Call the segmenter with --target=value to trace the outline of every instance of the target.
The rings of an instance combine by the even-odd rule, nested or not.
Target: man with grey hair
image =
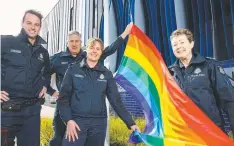
[[[67,48],[66,52],[60,52],[51,57],[51,63],[52,73],[50,74],[56,74],[56,84],[58,88],[59,89],[64,76],[69,64],[76,62],[79,62],[86,57],[86,52],[81,49],[81,34],[76,31],[72,31],[68,33]],[[66,130],[66,126],[60,117],[60,116],[59,112],[57,107],[55,113],[53,122],[54,136],[52,140],[50,142],[50,146],[60,146],[62,145],[62,141]],[[108,56],[112,54],[124,43],[124,39],[128,36],[131,30],[133,24],[131,22],[126,28],[124,32],[109,46],[105,48],[101,57],[102,61],[103,60]],[[54,97],[58,97],[59,93],[51,87],[49,87],[47,91],[48,93]]]

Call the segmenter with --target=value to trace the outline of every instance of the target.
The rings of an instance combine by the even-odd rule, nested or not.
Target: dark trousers
[[[20,111],[16,112],[8,111],[1,111],[1,145],[4,146],[14,146],[15,144],[14,140],[17,138],[17,146],[40,146],[40,117],[41,105],[39,104],[35,104],[37,105],[29,106],[24,108]]]
[[[55,117],[54,115],[53,125],[54,135],[50,142],[50,146],[62,146],[62,143],[64,135],[66,130],[66,126],[60,117],[58,110],[56,108]]]
[[[71,141],[69,143],[68,139],[66,139],[64,138],[63,142],[63,146],[104,146],[106,134],[107,122],[107,118],[76,118],[78,119],[74,119],[80,128],[82,130],[78,132],[78,139],[75,140],[75,142]]]

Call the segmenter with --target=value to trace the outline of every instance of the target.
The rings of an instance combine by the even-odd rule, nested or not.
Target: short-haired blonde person
[[[51,57],[51,67],[52,69],[51,74],[56,74],[56,85],[59,90],[66,71],[70,63],[79,62],[84,58],[87,56],[86,52],[81,49],[82,40],[81,39],[81,34],[77,31],[73,30],[68,33],[67,40],[67,48],[65,52],[60,52],[56,54]],[[61,146],[64,135],[65,134],[66,126],[60,117],[60,115],[57,106],[56,109],[53,122],[53,127],[54,133],[53,137],[50,142],[50,146]],[[114,53],[124,42],[124,40],[129,34],[133,24],[131,23],[126,26],[126,27],[124,32],[110,45],[106,47],[102,54],[100,58],[102,61],[108,56]],[[59,92],[58,92],[51,87],[49,86],[47,92],[51,95],[55,97],[59,97]]]
[[[124,106],[121,100],[119,92],[118,92],[116,83],[111,72],[107,69],[103,65],[99,63],[99,59],[103,52],[103,44],[101,40],[96,38],[93,38],[88,41],[87,50],[87,58],[83,59],[80,63],[73,64],[68,68],[61,86],[60,95],[58,101],[58,105],[60,112],[61,118],[66,122],[67,126],[66,134],[63,142],[63,146],[104,146],[107,124],[107,112],[105,99],[107,97],[111,105],[117,113],[127,126],[130,130],[140,130],[135,124],[131,116],[127,111]]]

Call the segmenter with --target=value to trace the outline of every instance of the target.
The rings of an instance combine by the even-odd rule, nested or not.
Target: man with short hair
[[[67,44],[67,48],[66,52],[60,52],[51,57],[51,62],[52,74],[55,73],[56,75],[56,84],[58,89],[59,89],[64,76],[69,64],[76,62],[80,62],[82,59],[86,57],[86,52],[81,49],[81,35],[79,32],[75,31],[70,31],[68,34]],[[56,109],[53,122],[54,136],[52,140],[50,142],[50,146],[61,146],[64,135],[65,134],[66,126],[62,120],[59,113],[58,108],[56,108]],[[103,61],[106,57],[112,54],[123,44],[126,37],[130,32],[133,24],[131,22],[126,28],[124,32],[109,46],[104,49],[102,55],[100,59]],[[59,93],[50,87],[48,89],[48,93],[54,97],[58,97]]]
[[[17,146],[40,146],[40,117],[41,105],[40,101],[44,98],[44,94],[45,94],[50,83],[50,64],[48,51],[42,46],[46,42],[38,35],[41,28],[42,15],[38,12],[34,10],[29,10],[24,13],[21,25],[22,25],[22,29],[18,36],[2,36],[1,39],[2,44],[1,48],[1,80],[2,78],[1,87],[1,96],[0,96],[2,112],[1,113],[1,146],[15,146],[14,142],[15,136],[17,139]]]

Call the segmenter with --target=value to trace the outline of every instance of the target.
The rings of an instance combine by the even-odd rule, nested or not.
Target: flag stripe
[[[161,77],[163,77],[163,73],[161,69],[160,68],[161,64],[159,59],[158,61],[158,56],[157,56],[155,51],[153,51],[153,49],[148,46],[149,45],[144,42],[143,42],[135,36],[131,36],[130,38],[129,36],[129,40],[128,43],[126,47],[128,47],[128,46],[132,48],[135,48],[135,51],[139,51],[139,53],[143,55],[150,63],[152,65],[153,69],[157,70],[158,75]]]
[[[158,130],[156,131],[157,130],[151,131],[153,130],[153,126],[150,132],[150,134],[154,134],[158,136],[163,136],[162,133],[163,135],[162,125],[158,108],[158,106],[156,106],[156,104],[154,100],[154,98],[149,90],[145,85],[143,82],[136,74],[126,67],[122,66],[120,66],[119,69],[120,73],[119,74],[123,76],[123,77],[128,79],[129,83],[132,85],[138,85],[134,87],[139,90],[139,91],[142,96],[145,97],[139,102],[142,104],[147,104],[152,111],[154,111],[153,115],[153,119],[151,119],[151,122],[155,123],[153,125],[157,127]]]
[[[186,125],[186,124],[181,117],[177,111],[175,107],[171,102],[168,96],[168,93],[164,87],[162,80],[162,78],[160,81],[159,77],[149,61],[138,51],[136,51],[136,49],[129,46],[127,46],[124,55],[132,59],[141,66],[150,77],[156,86],[158,93],[160,97],[164,97],[164,99],[165,100],[160,100],[160,107],[162,109],[162,113],[165,109],[167,113],[172,111],[168,110],[168,106],[173,111],[173,115],[177,118],[178,118],[178,122],[179,120],[181,124]],[[165,114],[165,115],[162,114],[163,125],[165,134],[167,134],[173,137],[179,137],[179,135],[170,128],[170,121],[168,120],[169,116],[170,115]],[[163,103],[161,103],[161,101],[163,101]],[[161,106],[164,105],[166,106]]]
[[[122,87],[126,90],[127,90],[129,94],[130,94],[136,98],[141,101],[142,100],[144,100],[144,97],[143,96],[135,86],[131,86],[133,85],[123,76],[119,74],[118,73],[115,77],[116,80],[120,85]],[[141,104],[143,109],[144,109],[144,112],[147,113],[147,116],[145,117],[149,119],[146,119],[146,122],[147,123],[145,128],[145,132],[147,133],[151,132],[153,127],[154,127],[154,122],[150,123],[148,122],[154,121],[154,117],[152,111],[149,107],[149,105],[142,102]]]
[[[210,121],[210,119],[206,116],[202,112],[194,103],[190,101],[188,103],[188,99],[185,94],[184,94],[176,89],[170,84],[167,83],[169,82],[166,82],[168,89],[169,94],[171,95],[174,94],[171,97],[173,103],[179,107],[177,108],[179,113],[182,115],[184,115],[183,118],[188,124],[188,127],[194,131],[205,141],[207,145],[216,145],[220,143],[220,145],[223,144],[230,144],[230,141],[225,138],[226,136],[214,123]],[[178,104],[178,103],[184,103],[179,105]],[[198,125],[204,125],[202,126],[196,126]],[[190,109],[191,110],[186,110],[186,109]],[[172,92],[170,91],[173,91],[173,93]],[[210,124],[205,124],[208,123]]]
[[[150,50],[146,50],[148,51],[151,50],[155,55],[158,59],[156,60],[161,61],[162,61],[163,64],[165,64],[162,57],[158,51],[158,50],[152,41],[147,37],[146,36],[142,31],[135,26],[134,27],[131,32],[131,34],[132,36],[137,38],[137,39],[142,41],[140,42],[144,42],[145,46],[146,44],[149,49]],[[159,72],[161,70],[160,68]]]
[[[138,65],[135,61],[130,58],[123,56],[121,65],[122,65],[128,68],[133,72],[144,82],[145,86],[147,86],[152,94],[153,98],[154,97],[156,104],[157,107],[160,107],[160,101],[159,96],[157,91],[157,87],[156,89],[155,85],[150,77],[141,66]],[[161,110],[162,109],[158,108],[159,109],[160,119],[161,117]]]

